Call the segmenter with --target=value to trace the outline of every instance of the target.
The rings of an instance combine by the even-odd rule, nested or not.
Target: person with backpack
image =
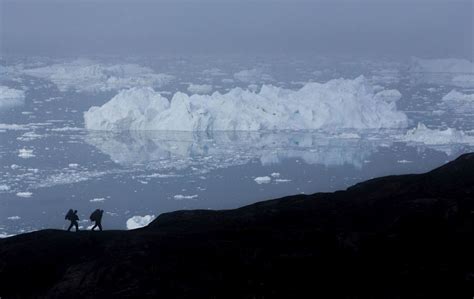
[[[95,224],[92,228],[91,230],[94,231],[97,226],[101,232],[102,230],[102,225],[101,223],[104,210],[96,209],[90,216],[90,220],[95,222]]]
[[[65,218],[65,219],[70,221],[71,223],[67,230],[69,232],[74,225],[76,229],[76,232],[79,231],[78,222],[79,218],[77,214],[77,210],[74,210],[74,212],[71,208],[66,215]]]

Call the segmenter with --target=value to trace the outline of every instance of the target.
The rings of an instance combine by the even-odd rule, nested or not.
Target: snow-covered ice
[[[135,64],[105,64],[86,59],[78,59],[71,62],[59,63],[43,67],[26,69],[22,71],[28,75],[49,80],[53,82],[57,86],[60,91],[66,91],[72,89],[82,92],[94,92],[116,90],[140,86],[146,86],[161,87],[173,80],[173,76],[165,74],[155,73],[152,69]]]
[[[467,94],[454,90],[452,90],[442,98],[442,105],[448,108],[456,111],[462,113],[470,113],[474,112],[474,94]]]
[[[24,198],[29,198],[31,197],[33,193],[31,192],[18,192],[17,191],[16,196]]]
[[[144,216],[134,216],[130,218],[126,221],[126,225],[127,229],[132,230],[130,229],[135,229],[147,226],[150,223],[155,219],[155,215],[146,215]]]
[[[213,86],[208,84],[189,84],[189,85],[187,89],[190,93],[199,94],[208,94],[212,92],[213,88]]]
[[[23,105],[25,100],[25,91],[12,88],[11,88],[4,86],[0,86],[0,109],[7,108],[9,108]]]
[[[474,63],[468,60],[464,59],[449,58],[437,59],[425,59],[413,57],[411,63],[409,71],[413,72],[417,72],[440,73],[474,73]]]
[[[269,75],[265,73],[260,69],[254,69],[256,68],[252,69],[244,70],[238,72],[234,74],[234,78],[239,81],[247,83],[261,83],[271,81],[273,81],[273,78]]]
[[[406,134],[400,138],[403,141],[408,142],[412,142],[423,143],[429,145],[459,144],[463,143],[470,144],[474,144],[474,136],[468,135],[462,131],[452,128],[448,128],[444,130],[436,129],[431,129],[427,128],[423,123],[419,123],[417,127],[412,129],[408,130]]]
[[[176,200],[191,199],[195,199],[199,196],[197,195],[187,195],[177,194],[179,195],[174,195],[173,199],[174,198]]]
[[[253,180],[258,184],[266,184],[271,182],[271,177],[267,176],[263,176],[261,177],[257,177]]]
[[[106,200],[105,198],[94,198],[88,201],[92,202],[102,202]]]
[[[18,157],[25,159],[35,157],[35,154],[33,154],[33,150],[32,149],[28,149],[24,148],[23,149],[19,149]]]
[[[323,84],[317,83],[308,83],[299,90],[291,90],[263,84],[259,94],[239,88],[235,88],[224,94],[215,91],[212,95],[187,95],[178,91],[170,101],[151,88],[134,88],[122,91],[101,107],[92,107],[84,113],[85,127],[91,130],[159,130],[182,131],[247,131],[270,130],[298,130],[350,128],[364,129],[371,128],[397,128],[406,127],[408,122],[407,117],[403,112],[397,110],[396,102],[401,96],[397,90],[383,90],[375,93],[373,86],[362,76],[355,79],[335,79]]]
[[[19,216],[11,216],[6,218],[9,220],[19,220],[22,218]]]

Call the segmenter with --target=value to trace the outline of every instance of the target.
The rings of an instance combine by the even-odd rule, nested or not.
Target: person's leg
[[[92,228],[91,230],[94,231],[97,226],[98,226],[96,221],[95,224]]]
[[[76,229],[76,232],[79,231],[78,224],[77,220],[74,224]]]
[[[100,231],[102,231],[102,226],[100,220],[97,224],[99,228]]]
[[[70,231],[73,226],[73,223],[72,220],[67,230],[68,231]]]

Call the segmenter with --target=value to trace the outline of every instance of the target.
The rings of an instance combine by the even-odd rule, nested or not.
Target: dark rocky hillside
[[[215,211],[204,210],[182,211],[163,214],[147,227],[139,230],[70,233],[57,230],[44,230],[0,240],[0,298],[40,297],[53,298],[161,297],[166,298],[412,298],[471,298],[474,294],[474,154],[467,154],[443,166],[425,174],[382,177],[358,184],[343,191],[292,196],[258,203],[233,210]]]

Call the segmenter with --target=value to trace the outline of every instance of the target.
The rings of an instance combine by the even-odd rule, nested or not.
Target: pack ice
[[[403,112],[397,111],[396,102],[402,95],[396,90],[383,90],[376,93],[365,77],[361,76],[355,79],[335,79],[323,84],[319,83],[308,83],[298,90],[291,90],[264,84],[258,93],[238,88],[231,89],[228,93],[215,92],[210,95],[202,95],[194,94],[190,96],[181,92],[176,92],[170,101],[151,88],[134,88],[122,91],[101,107],[92,107],[84,113],[85,127],[91,130],[163,130],[186,131],[219,131],[298,130],[349,128],[392,128],[407,127],[407,117]]]
[[[4,86],[0,86],[0,109],[5,108],[10,108],[15,106],[24,105],[25,95],[24,91]]]
[[[149,86],[160,87],[168,83],[174,78],[171,75],[155,73],[152,69],[135,64],[105,64],[86,59],[78,59],[71,62],[59,63],[47,66],[22,70],[25,74],[36,77],[46,79],[51,81],[57,86],[60,91],[66,91],[70,89],[83,92],[94,92],[116,90],[140,86]]]

